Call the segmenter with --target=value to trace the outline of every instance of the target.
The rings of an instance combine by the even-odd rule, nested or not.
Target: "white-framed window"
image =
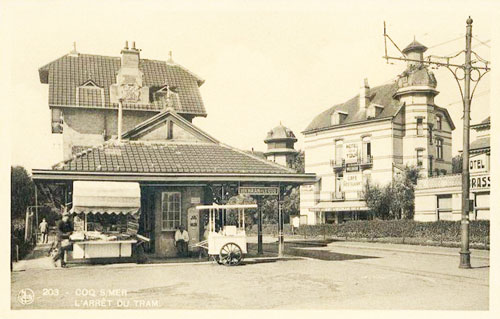
[[[167,139],[173,139],[173,123],[170,119],[168,122],[167,120]]]
[[[437,195],[437,208],[438,220],[442,219],[444,213],[445,214],[450,214],[452,211],[452,195],[450,194],[446,194],[444,195]]]
[[[443,158],[443,140],[441,139],[436,139],[436,153],[437,159],[442,160]]]
[[[422,149],[418,149],[416,150],[417,160],[417,166],[421,167],[422,165],[423,167],[423,151]]]
[[[416,121],[417,121],[416,123],[417,135],[420,136],[424,135],[423,128],[423,118],[417,118]]]
[[[338,140],[336,141],[335,142],[335,162],[336,164],[340,164],[342,163],[343,155],[343,142],[342,140]]]
[[[340,194],[342,192],[343,174],[341,172],[336,175],[335,186],[335,192]]]
[[[369,163],[371,159],[371,141],[369,136],[366,136],[362,138],[362,156],[363,160],[365,163]]]
[[[431,156],[433,155],[429,156],[429,162],[428,166],[429,172],[429,176],[432,176],[433,174],[433,156]]]
[[[436,129],[440,131],[441,129],[442,131],[442,118],[439,114],[437,117],[436,115]]]
[[[429,138],[429,142],[431,146],[433,143],[433,125],[429,123],[428,124]]]
[[[175,228],[181,225],[181,192],[161,192],[161,225],[163,231],[175,230]]]

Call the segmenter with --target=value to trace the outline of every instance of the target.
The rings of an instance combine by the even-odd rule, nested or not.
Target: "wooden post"
[[[258,234],[257,238],[258,244],[257,242],[258,248],[257,254],[260,255],[264,254],[263,253],[262,236],[262,202],[260,196],[258,198],[258,210],[257,208],[258,216]]]
[[[281,196],[281,186],[279,186],[278,199],[278,258],[282,258],[284,254],[284,243],[283,224],[282,201]]]

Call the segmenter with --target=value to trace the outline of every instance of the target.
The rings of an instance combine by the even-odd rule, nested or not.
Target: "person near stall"
[[[175,235],[175,245],[177,249],[177,252],[178,256],[183,257],[187,257],[188,249],[189,235],[182,225],[177,228]]]
[[[43,218],[42,221],[39,226],[40,231],[41,235],[41,243],[48,243],[48,231],[49,229],[48,224],[45,218]]]
[[[54,266],[57,267],[57,262],[60,258],[61,262],[61,267],[66,267],[65,260],[65,252],[71,249],[71,245],[69,241],[69,238],[72,233],[74,229],[72,224],[69,219],[69,212],[64,212],[61,220],[57,224],[56,229],[57,253],[53,258]]]

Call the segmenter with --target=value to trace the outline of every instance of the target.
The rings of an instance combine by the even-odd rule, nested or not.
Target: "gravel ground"
[[[406,309],[487,310],[489,306],[489,257],[484,253],[477,259],[475,251],[472,258],[474,268],[469,270],[458,269],[458,256],[451,255],[450,250],[433,247],[426,253],[425,247],[416,252],[406,251],[406,246],[390,245],[398,250],[382,250],[375,247],[350,247],[345,243],[333,243],[321,247],[297,247],[305,257],[301,259],[278,260],[271,258],[251,260],[241,266],[225,267],[210,263],[137,265],[133,264],[86,266],[76,266],[65,269],[32,269],[12,272],[11,305],[13,309],[52,309],[56,308],[75,309],[117,309],[121,308],[162,309]],[[22,288],[30,288],[35,294],[34,303],[22,306],[17,297]],[[272,242],[268,240],[265,249],[274,250]]]

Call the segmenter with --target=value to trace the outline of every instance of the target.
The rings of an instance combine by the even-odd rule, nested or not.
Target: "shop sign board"
[[[359,170],[359,165],[355,164],[346,164],[346,172],[358,172]]]
[[[346,171],[346,174],[344,174],[342,186],[343,186],[343,191],[347,193],[350,192],[359,192],[363,190],[363,176],[361,172],[351,173],[347,173]]]
[[[490,174],[480,174],[482,175],[478,175],[470,176],[469,186],[471,191],[489,190],[490,188]]]
[[[345,144],[346,153],[345,158],[345,162],[346,164],[353,163],[357,163],[358,161],[358,144],[356,143],[347,143],[349,144]]]
[[[488,172],[489,171],[488,162],[488,155],[483,153],[476,156],[471,156],[469,160],[469,172],[472,173]]]
[[[268,196],[272,195],[276,196],[280,193],[278,187],[240,187],[239,190],[239,194],[248,195],[263,195]]]

